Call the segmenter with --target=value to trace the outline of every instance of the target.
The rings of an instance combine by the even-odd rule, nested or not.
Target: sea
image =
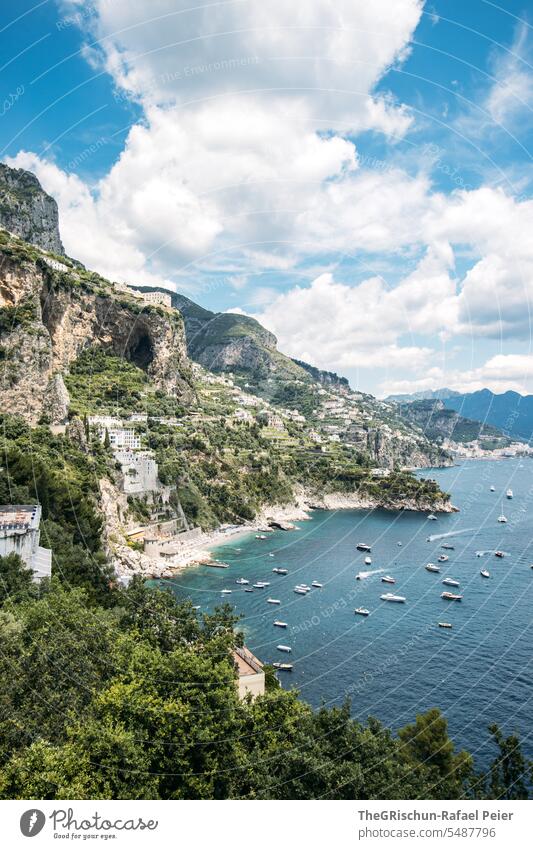
[[[225,601],[235,608],[248,646],[263,662],[291,662],[293,670],[277,674],[284,688],[295,688],[312,706],[337,705],[349,698],[353,715],[362,721],[373,715],[395,731],[415,719],[416,715],[438,705],[448,719],[449,731],[458,747],[469,749],[478,765],[485,766],[494,753],[487,727],[495,722],[507,733],[518,731],[526,754],[533,755],[532,711],[533,700],[533,459],[471,460],[449,468],[420,471],[418,476],[434,478],[460,511],[430,520],[427,513],[368,510],[315,511],[293,531],[275,531],[258,540],[254,533],[232,540],[215,551],[213,556],[230,565],[227,570],[203,566],[189,567],[174,580],[161,582],[180,598],[188,597],[205,612]],[[268,581],[270,586],[248,593],[235,580]],[[388,603],[379,598],[386,591],[406,597],[406,603]],[[323,585],[303,595],[294,593],[295,584],[311,585],[313,580]],[[443,590],[462,594],[460,603],[441,599]],[[461,582],[459,589],[441,584],[446,576]],[[440,573],[430,573],[424,568],[429,561],[442,567]],[[358,542],[371,545],[371,554],[357,551]],[[359,606],[371,611],[366,618],[353,612]],[[290,573],[282,577],[271,571],[282,566]],[[382,576],[393,576],[396,585],[382,583]],[[273,625],[275,619],[287,622],[286,630]],[[277,650],[279,644],[290,646],[290,655]],[[438,622],[451,623],[452,629],[439,628]],[[507,488],[513,489],[513,500],[506,499]],[[490,578],[481,577],[481,569],[489,570]],[[268,604],[269,597],[280,601],[280,605]],[[450,559],[439,563],[438,555],[446,555]],[[497,522],[503,512],[508,522]]]

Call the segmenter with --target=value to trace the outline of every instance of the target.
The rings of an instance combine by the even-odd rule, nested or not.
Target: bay
[[[229,542],[213,554],[231,566],[227,570],[191,566],[173,581],[165,581],[179,598],[188,597],[205,612],[224,601],[229,602],[240,616],[247,644],[263,662],[293,662],[293,673],[278,673],[283,686],[298,688],[302,697],[314,706],[339,704],[350,697],[353,715],[363,721],[371,714],[395,731],[434,705],[445,712],[453,739],[475,755],[478,764],[485,764],[492,752],[486,727],[496,721],[506,732],[519,731],[526,752],[532,755],[531,717],[533,686],[533,568],[533,462],[525,458],[500,461],[467,461],[447,469],[423,470],[419,476],[435,478],[461,512],[441,515],[433,522],[424,513],[382,511],[316,511],[294,532],[274,531],[261,541],[253,534]],[[270,581],[269,587],[248,594],[235,580]],[[390,604],[379,599],[387,590],[406,596],[406,604]],[[426,571],[427,562],[437,562],[439,554],[449,555],[439,574]],[[372,565],[364,565],[365,554],[355,550],[358,542],[371,544]],[[295,584],[323,583],[304,596],[293,593]],[[462,602],[446,602],[440,598],[444,589],[463,594]],[[441,585],[447,575],[461,582],[459,589]],[[280,642],[293,648],[290,657],[275,648]],[[359,605],[371,611],[368,618],[353,614]],[[275,567],[286,567],[290,574],[281,577],[271,571]],[[396,578],[394,587],[380,582],[384,574]],[[363,580],[354,579],[358,572],[377,570]],[[272,626],[275,619],[287,622],[287,630]],[[509,522],[501,524],[496,520],[503,509]],[[452,630],[438,628],[440,621],[451,622]],[[504,493],[511,486],[515,497],[508,501]],[[490,580],[480,576],[481,568],[489,569]],[[280,605],[267,604],[269,596],[280,600]],[[498,549],[505,551],[503,560],[493,556]],[[442,544],[454,545],[454,550],[443,550]],[[221,595],[222,588],[232,590],[231,595]]]

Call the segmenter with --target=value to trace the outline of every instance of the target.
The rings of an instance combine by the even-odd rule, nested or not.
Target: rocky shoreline
[[[291,504],[265,506],[253,520],[238,526],[223,526],[213,531],[204,533],[192,544],[184,545],[183,551],[174,556],[172,563],[149,557],[126,546],[117,546],[113,553],[116,573],[122,581],[129,579],[135,574],[140,574],[144,577],[153,579],[170,578],[179,574],[187,567],[213,562],[213,550],[229,541],[252,534],[280,529],[290,532],[299,530],[294,523],[309,520],[312,510],[361,510],[384,509],[393,511],[436,512],[446,513],[457,512],[456,508],[448,501],[419,502],[412,500],[397,502],[384,502],[366,495],[338,493],[331,493],[319,495],[300,490]]]

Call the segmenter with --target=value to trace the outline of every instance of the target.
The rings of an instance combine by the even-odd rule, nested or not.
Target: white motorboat
[[[513,493],[512,489],[509,488],[506,493],[506,496],[509,500],[513,498]]]
[[[247,579],[243,578],[238,578],[235,583],[239,585],[248,585],[249,583],[249,581]]]
[[[368,556],[364,558],[364,563],[367,565],[371,565],[372,561],[371,557],[369,556]]]
[[[439,622],[438,625],[441,628],[447,629],[451,629],[452,628],[452,624],[447,622]]]
[[[402,546],[402,542],[400,541],[396,544],[400,547]]]
[[[244,592],[249,593],[253,593],[254,590],[250,587],[249,588],[245,588]]]
[[[276,567],[271,571],[274,573],[281,575],[287,575],[289,571],[285,568],[280,567]]]
[[[460,586],[460,582],[454,579],[447,577],[443,579],[442,584],[456,587]]]
[[[295,585],[298,587],[296,588],[300,588],[306,590],[307,592],[310,591],[311,587],[308,585],[302,583],[302,584]]]
[[[404,603],[406,602],[406,598],[402,596],[396,595],[392,593],[387,593],[380,596],[381,600],[389,602]]]
[[[282,628],[287,628],[287,623],[282,621],[276,620],[273,624],[274,626]]]
[[[323,584],[317,581],[312,581],[312,585],[311,586],[315,588],[323,588]]]
[[[438,561],[441,562],[447,562],[449,559],[448,555],[442,554],[440,556],[439,554]]]
[[[490,578],[490,574],[488,570],[481,570],[480,573],[482,577],[486,578]]]
[[[453,601],[461,601],[462,599],[462,595],[456,594],[449,592],[443,592],[441,595],[442,598],[446,600]]]
[[[275,662],[272,664],[274,668],[280,671],[292,671],[293,667],[293,664]]]
[[[253,588],[260,589],[264,589],[267,585],[266,583],[262,582],[257,582],[253,584]]]
[[[490,486],[490,491],[493,492],[495,492],[495,486],[493,485]]]
[[[293,591],[297,594],[306,595],[307,595],[308,591],[308,590],[305,589],[300,587],[295,587]]]
[[[497,521],[500,523],[507,523],[507,519],[503,512],[503,504],[502,507],[500,515]]]
[[[291,647],[284,645],[280,645],[282,644],[276,646],[277,650],[283,652],[287,653],[291,653],[292,650]]]
[[[359,543],[356,547],[358,551],[367,552],[371,552],[371,546],[367,544],[363,543]]]
[[[359,615],[366,616],[370,615],[370,611],[368,609],[361,607],[354,609],[354,613]]]
[[[495,552],[495,556],[501,559],[503,559],[505,555],[506,554],[502,551],[498,551],[500,550],[496,551]]]
[[[432,513],[428,515],[427,519],[431,521],[436,521],[437,519],[437,517],[433,514]]]
[[[195,605],[194,607],[193,605],[193,610],[197,611],[201,609],[201,606],[199,605]]]
[[[223,589],[221,592],[221,594],[227,595],[232,593],[232,590],[227,589]]]
[[[281,600],[271,598],[267,598],[267,603],[275,605],[279,605],[281,604]]]
[[[392,577],[387,575],[381,577],[381,582],[389,584],[395,584],[396,580]]]
[[[431,563],[427,563],[429,564],[426,564],[425,569],[430,572],[437,573],[441,572],[440,571],[440,567],[435,564]]]

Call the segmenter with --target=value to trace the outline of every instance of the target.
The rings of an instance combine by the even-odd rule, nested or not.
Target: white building
[[[152,452],[148,451],[117,450],[114,453],[115,458],[121,467],[122,477],[122,489],[125,494],[137,494],[139,495],[158,490],[158,467]]]
[[[99,427],[99,437],[102,442],[105,442],[106,431],[109,437],[110,446],[113,450],[128,449],[141,449],[141,437],[135,430],[121,427]]]
[[[152,305],[161,305],[170,308],[172,307],[172,303],[171,294],[158,291],[142,292],[133,288],[130,290],[145,302]]]
[[[52,550],[39,546],[40,534],[41,505],[1,505],[0,510],[0,556],[6,556],[13,553],[17,554],[29,568],[33,569],[33,578],[35,582],[51,575],[52,561]]]
[[[87,420],[90,427],[91,426],[102,428],[115,428],[122,427],[123,424],[122,419],[107,415],[98,416],[100,415],[96,415],[94,416],[88,416]]]

